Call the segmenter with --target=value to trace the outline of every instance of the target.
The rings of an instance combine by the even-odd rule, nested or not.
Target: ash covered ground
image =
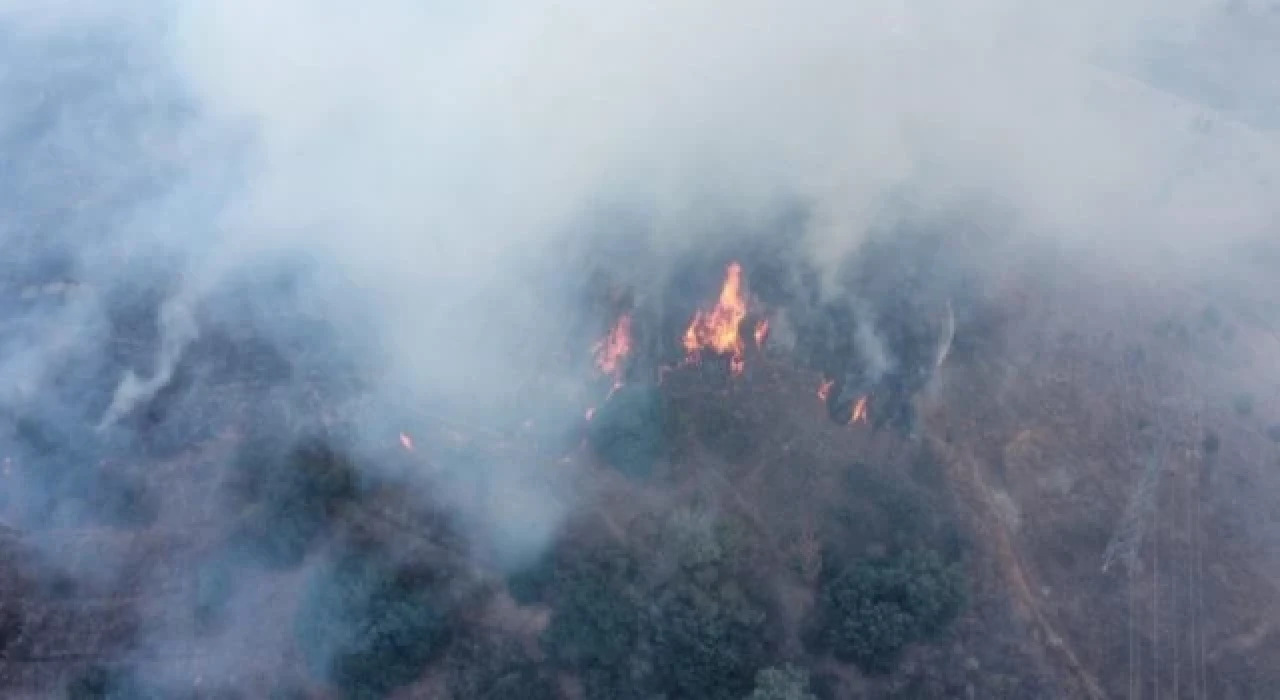
[[[1053,84],[989,67],[989,48],[966,54],[951,31],[911,12],[866,31],[867,9],[743,7],[814,41],[792,43],[728,29],[714,41],[744,92],[722,92],[696,70],[705,47],[643,12],[631,18],[638,35],[663,40],[620,58],[600,48],[617,27],[585,6],[558,6],[590,30],[563,35],[523,14],[437,16],[459,39],[399,3],[378,3],[361,22],[286,2],[279,14],[233,2],[216,18],[195,2],[155,11],[114,3],[102,11],[0,9],[0,98],[4,259],[0,266],[0,696],[16,698],[388,698],[600,700],[784,700],[878,698],[1273,698],[1280,687],[1280,378],[1273,367],[1277,338],[1272,135],[1116,74],[1071,68]],[[1002,109],[970,110],[949,88],[986,73],[974,93]],[[392,66],[419,65],[421,80],[381,82]],[[974,35],[1009,39],[994,15]],[[940,67],[939,45],[966,60]],[[849,68],[829,83],[817,64]],[[864,68],[868,49],[892,68]],[[505,65],[522,56],[547,74]],[[664,47],[680,67],[659,71]]]

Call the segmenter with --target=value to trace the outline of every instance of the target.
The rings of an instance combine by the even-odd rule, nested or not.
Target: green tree
[[[239,541],[263,563],[283,567],[297,566],[328,528],[341,506],[358,496],[358,480],[354,464],[343,455],[319,440],[309,440],[289,450],[283,450],[269,438],[262,438],[245,447],[236,463],[235,497],[248,506],[237,533]]]
[[[447,607],[440,602],[443,595],[431,573],[395,565],[377,551],[359,551],[346,554],[315,574],[301,604],[295,623],[295,633],[311,672],[334,683],[349,698],[379,698],[417,678],[426,664],[444,649],[450,638],[451,626]]]
[[[810,680],[808,671],[789,665],[778,668],[761,669],[755,676],[755,688],[745,700],[818,700],[816,695],[810,692]]]
[[[854,663],[868,673],[883,673],[891,670],[907,645],[938,633],[958,614],[964,599],[962,575],[956,565],[946,565],[934,551],[916,549],[892,559],[859,562],[825,582],[820,596],[818,612],[818,641],[833,652],[838,659]]]
[[[646,478],[651,475],[655,464],[669,451],[672,431],[672,413],[664,396],[654,387],[630,385],[619,390],[597,410],[588,427],[587,439],[592,448],[615,469],[634,478]]]
[[[70,681],[66,687],[65,696],[68,700],[158,700],[163,694],[141,682],[132,667],[110,667],[94,664]]]
[[[729,568],[695,547],[701,555],[668,570],[660,581],[653,571],[641,570],[625,551],[605,549],[560,564],[547,591],[554,613],[542,639],[547,654],[557,665],[577,672],[588,700],[623,700],[659,697],[710,700],[739,700],[752,689],[756,670],[770,659],[774,640],[765,606],[745,588]]]
[[[531,658],[520,643],[507,639],[466,638],[455,644],[449,660],[446,681],[451,697],[479,700],[555,700],[560,696],[553,670]]]
[[[643,613],[642,598],[638,585],[638,570],[627,552],[607,547],[563,564],[555,570],[549,590],[555,612],[542,638],[549,657],[563,667],[616,669],[624,667],[637,645]]]
[[[752,688],[755,671],[767,661],[772,647],[765,612],[732,581],[705,586],[693,578],[683,578],[658,593],[655,614],[648,620],[655,676],[659,689],[669,697],[708,700],[737,700]]]
[[[545,602],[548,596],[550,587],[555,584],[556,568],[555,552],[550,552],[525,566],[508,574],[506,580],[507,589],[512,598],[520,605],[528,605]]]

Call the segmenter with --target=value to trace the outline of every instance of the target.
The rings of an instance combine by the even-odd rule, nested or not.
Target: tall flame
[[[699,310],[694,316],[684,335],[683,342],[689,362],[697,362],[703,349],[710,350],[717,354],[729,356],[731,373],[738,374],[744,369],[743,346],[740,327],[747,314],[747,307],[742,288],[742,271],[740,263],[734,262],[728,266],[725,282],[722,287],[717,304],[708,311]]]
[[[603,401],[607,401],[624,385],[625,369],[625,360],[631,349],[631,318],[629,314],[622,314],[608,334],[594,345],[592,349],[597,370],[603,374],[612,378],[613,382]],[[585,418],[588,422],[593,419],[596,410],[594,406],[588,408],[585,413]]]
[[[823,379],[817,391],[817,396],[821,401],[826,402],[829,397],[831,389],[833,388],[834,380],[828,379]]]

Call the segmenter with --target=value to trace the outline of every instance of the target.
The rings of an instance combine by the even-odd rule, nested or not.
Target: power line
[[[1151,509],[1153,535],[1151,539],[1152,553],[1152,603],[1151,607],[1152,615],[1152,662],[1153,694],[1155,699],[1159,700],[1160,691],[1159,616],[1159,588],[1160,584],[1159,565],[1159,494],[1157,481],[1153,486],[1152,498],[1153,504]],[[1163,467],[1158,465],[1157,470]]]

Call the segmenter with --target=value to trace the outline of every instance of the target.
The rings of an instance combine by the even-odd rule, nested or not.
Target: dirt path
[[[1074,687],[1073,696],[1101,700],[1108,697],[1096,679],[1083,665],[1040,608],[1035,591],[1038,587],[1022,562],[992,491],[987,485],[986,472],[980,461],[970,455],[961,453],[943,441],[929,436],[930,445],[943,457],[949,479],[961,499],[966,502],[975,519],[974,529],[991,554],[1011,596],[1011,602],[1016,615],[1035,628],[1044,642],[1045,650],[1068,674]]]

